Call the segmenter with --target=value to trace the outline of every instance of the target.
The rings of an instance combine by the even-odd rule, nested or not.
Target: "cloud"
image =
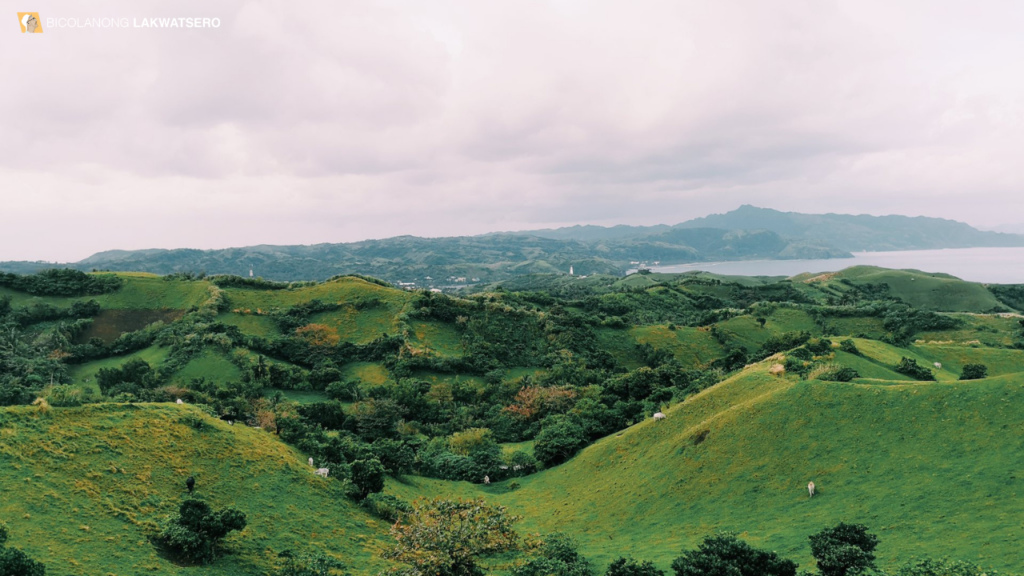
[[[78,259],[100,249],[344,241],[401,234],[446,235],[580,223],[672,223],[747,202],[789,210],[924,214],[997,225],[1024,206],[1016,157],[1023,143],[1024,83],[1014,72],[1024,47],[1021,6],[1005,2],[779,2],[576,1],[421,2],[392,0],[374,3],[254,1],[135,3],[105,0],[88,4],[55,0],[41,17],[211,16],[221,18],[218,29],[46,29],[42,36],[0,35],[0,57],[11,80],[0,94],[0,158],[1,258]],[[42,222],[55,223],[55,232],[39,238]]]

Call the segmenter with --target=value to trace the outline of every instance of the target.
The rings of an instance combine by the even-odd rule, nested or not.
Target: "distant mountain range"
[[[605,274],[620,275],[639,264],[660,265],[730,260],[836,258],[851,257],[850,252],[975,247],[1024,246],[1024,235],[980,231],[966,224],[950,220],[920,217],[790,213],[744,205],[733,211],[692,220],[673,226],[582,226],[462,237],[426,238],[407,236],[350,243],[286,246],[257,246],[212,250],[181,249],[115,250],[101,252],[75,263],[1,262],[0,271],[27,273],[55,266],[89,269],[162,273],[185,272],[248,275],[251,266],[255,275],[274,280],[317,280],[339,274],[362,273],[394,282],[414,282],[422,286],[491,282],[525,274],[568,272],[571,265],[576,275]]]

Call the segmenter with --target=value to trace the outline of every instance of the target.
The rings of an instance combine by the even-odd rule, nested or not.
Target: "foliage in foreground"
[[[409,566],[391,570],[392,574],[407,576],[483,576],[478,561],[481,556],[514,550],[520,548],[520,537],[512,527],[521,517],[508,514],[505,507],[488,505],[484,500],[454,500],[435,499],[416,501],[413,513],[395,523],[390,532],[396,541],[383,557]]]
[[[730,534],[721,534],[706,537],[697,549],[686,551],[671,564],[676,576],[795,576],[798,565],[793,561],[779,557],[776,553],[754,548],[745,542]]]
[[[25,553],[18,549],[4,546],[9,536],[9,531],[5,523],[0,522],[0,576],[45,576],[45,567],[42,563],[35,561],[28,557]]]
[[[194,499],[187,499],[180,505],[178,514],[169,518],[156,540],[178,559],[187,563],[206,564],[211,562],[216,558],[220,544],[230,532],[243,530],[247,526],[246,516],[243,512],[229,508],[214,512],[207,503]]]
[[[825,529],[809,537],[812,555],[816,559],[821,576],[855,576],[874,570],[875,566],[873,552],[879,542],[878,538],[868,532],[867,526],[856,524],[847,524],[842,522],[833,527]]]

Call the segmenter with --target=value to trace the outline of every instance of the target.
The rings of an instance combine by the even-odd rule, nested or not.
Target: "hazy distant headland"
[[[529,274],[596,274],[623,275],[628,269],[704,262],[852,258],[852,252],[1024,246],[1024,235],[982,231],[958,221],[923,217],[793,213],[745,205],[731,212],[698,218],[672,226],[577,226],[554,229],[494,233],[475,236],[432,238],[406,236],[349,243],[285,246],[264,245],[214,250],[180,249],[114,250],[98,253],[78,262],[57,264],[42,262],[1,262],[0,271],[28,273],[56,266],[85,270],[137,271],[164,274],[179,272],[249,275],[280,281],[321,280],[340,274],[362,273],[390,281],[426,286],[457,285],[498,281]]]

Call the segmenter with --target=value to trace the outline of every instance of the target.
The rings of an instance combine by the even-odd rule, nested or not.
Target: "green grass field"
[[[804,568],[812,567],[806,536],[838,521],[867,523],[880,537],[879,558],[889,568],[915,556],[953,556],[1008,570],[1017,569],[1018,543],[1024,532],[1021,522],[1024,466],[1016,456],[1024,446],[1024,438],[1007,430],[1024,430],[1024,377],[1005,377],[970,383],[940,383],[879,386],[802,381],[769,376],[761,363],[671,409],[663,422],[648,421],[597,442],[568,463],[521,480],[521,489],[509,493],[503,484],[486,487],[421,479],[411,484],[392,484],[389,489],[407,498],[418,494],[483,495],[525,516],[525,530],[568,531],[579,537],[584,551],[600,568],[622,553],[652,559],[664,570],[682,548],[695,546],[703,536],[719,530],[737,531],[744,539],[798,560]],[[808,500],[806,482],[815,481],[819,496]],[[694,437],[707,429],[707,439],[696,445]]]
[[[983,285],[964,281],[946,274],[927,273],[914,270],[892,270],[868,266],[854,266],[836,273],[834,277],[847,279],[857,283],[881,283],[889,286],[889,293],[905,301],[915,307],[937,311],[956,312],[986,312],[995,308],[1006,308]]]
[[[171,381],[178,384],[186,385],[194,378],[205,378],[209,381],[223,384],[240,381],[242,374],[241,370],[227,358],[224,354],[210,350],[206,350],[200,355],[192,359],[173,376]]]
[[[185,413],[201,414],[193,407],[157,404],[131,406],[109,404],[53,410],[44,415],[29,407],[4,409],[0,414],[0,484],[4,489],[0,514],[12,530],[11,544],[46,562],[48,574],[75,576],[158,574],[248,576],[267,573],[278,561],[276,554],[283,550],[323,550],[344,559],[357,574],[374,574],[382,565],[373,556],[387,531],[387,524],[370,517],[344,496],[339,482],[318,478],[306,464],[304,456],[263,431],[206,418],[203,430],[196,430],[179,422]],[[215,507],[233,506],[248,514],[249,527],[227,539],[231,553],[208,567],[179,567],[160,557],[147,539],[154,526],[175,509],[185,495],[184,479],[191,474],[197,479],[197,494]]]

